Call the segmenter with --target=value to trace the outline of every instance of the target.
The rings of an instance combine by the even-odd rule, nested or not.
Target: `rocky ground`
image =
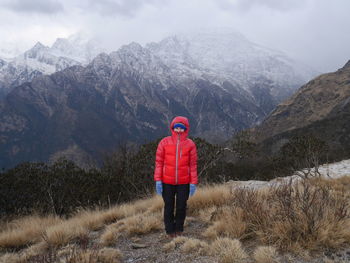
[[[121,235],[118,239],[113,248],[117,248],[123,253],[123,262],[134,263],[147,263],[151,262],[158,263],[167,263],[171,262],[186,263],[196,262],[205,263],[216,263],[220,262],[218,258],[212,256],[198,255],[195,250],[191,253],[185,253],[180,249],[180,245],[176,246],[174,250],[166,251],[164,250],[163,246],[171,242],[173,239],[168,237],[163,230],[141,235],[137,235],[130,237],[126,235]],[[285,254],[279,255],[276,262],[283,263],[343,263],[350,262],[350,245],[349,247],[336,251],[330,250],[315,254],[293,255],[287,253]],[[202,236],[202,234],[208,226],[207,224],[194,217],[186,217],[184,236],[190,238],[199,239],[210,243],[210,240]],[[257,245],[257,244],[249,242],[243,243],[243,247],[249,256],[252,256],[253,252]],[[97,231],[91,233],[91,241],[90,246],[96,246],[95,240],[101,234]],[[252,258],[242,261],[237,261],[237,262],[251,263],[256,262]]]

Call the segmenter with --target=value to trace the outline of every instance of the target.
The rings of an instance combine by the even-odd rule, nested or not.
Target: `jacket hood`
[[[180,135],[180,139],[182,140],[187,138],[190,128],[189,122],[187,118],[182,116],[177,116],[171,121],[170,128],[172,135],[172,137],[176,137],[177,135],[177,134],[173,129],[174,124],[177,123],[181,123],[185,125],[186,126],[186,130],[182,133]]]

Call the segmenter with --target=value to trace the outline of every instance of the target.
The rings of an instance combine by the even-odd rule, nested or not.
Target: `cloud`
[[[138,11],[147,5],[160,5],[164,4],[169,1],[167,0],[121,0],[89,0],[85,1],[77,1],[76,4],[80,9],[89,12],[98,13],[101,15],[113,16],[114,15],[120,15],[126,17],[131,17],[135,16]]]
[[[80,30],[85,30],[101,39],[101,44],[106,45],[109,50],[116,50],[122,45],[134,41],[143,44],[154,41],[158,41],[167,36],[178,32],[191,31],[201,28],[213,28],[228,27],[236,29],[252,41],[270,48],[284,51],[293,58],[301,60],[305,63],[323,72],[332,71],[343,65],[350,57],[350,35],[345,30],[350,24],[350,17],[348,13],[350,6],[350,0],[337,0],[335,4],[328,0],[0,0],[0,45],[0,49],[5,45],[4,41],[15,43],[24,51],[39,41],[47,45],[51,45],[57,37],[67,37],[71,34]]]
[[[290,0],[238,0],[216,0],[216,2],[222,9],[227,10],[235,10],[239,12],[244,12],[249,11],[256,8],[261,8],[261,7],[270,9],[283,12],[287,12],[291,10],[299,8],[303,6],[304,6],[307,1],[307,0],[304,1]]]
[[[64,9],[62,4],[54,0],[10,0],[0,5],[8,9],[15,12],[26,13],[33,13],[48,14],[52,14],[62,12]]]

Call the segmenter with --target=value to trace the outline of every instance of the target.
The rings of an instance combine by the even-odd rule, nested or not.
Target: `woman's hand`
[[[158,195],[162,195],[163,188],[162,183],[162,181],[156,181],[156,191]]]
[[[189,195],[192,196],[193,196],[196,190],[196,185],[194,184],[190,184],[190,190]]]

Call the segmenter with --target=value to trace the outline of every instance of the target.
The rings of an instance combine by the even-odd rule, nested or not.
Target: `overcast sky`
[[[350,58],[350,0],[0,0],[0,49],[17,47],[21,51],[29,48],[38,41],[46,45],[51,45],[57,37],[66,37],[78,31],[85,31],[102,39],[110,50],[116,50],[120,45],[135,41],[143,44],[153,41],[157,41],[173,33],[199,28],[214,27],[231,27],[240,32],[252,41],[265,46],[283,51],[291,57],[299,60],[322,72],[334,71],[344,65]]]

